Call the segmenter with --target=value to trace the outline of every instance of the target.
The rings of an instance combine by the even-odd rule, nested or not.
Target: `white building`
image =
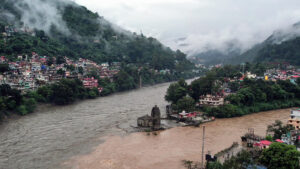
[[[257,75],[255,74],[250,73],[252,72],[246,72],[246,76],[248,79],[252,79],[256,78]]]
[[[37,62],[32,62],[32,65],[31,70],[34,71],[41,71],[41,63]]]
[[[210,95],[209,94],[205,96],[201,96],[199,100],[199,105],[202,106],[212,106],[216,107],[219,106],[224,105],[224,97],[220,96],[216,96]]]

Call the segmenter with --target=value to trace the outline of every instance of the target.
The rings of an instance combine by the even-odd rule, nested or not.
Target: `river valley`
[[[166,103],[163,99],[169,83],[165,83],[128,92],[120,93],[106,97],[80,102],[69,106],[40,108],[37,112],[21,118],[13,119],[7,121],[0,126],[0,169],[7,169],[59,168],[86,169],[104,169],[108,168],[117,169],[148,169],[159,168],[163,169],[168,168],[179,169],[183,168],[181,160],[192,160],[199,161],[201,158],[201,148],[202,128],[179,127],[159,132],[158,135],[148,135],[145,133],[132,133],[133,130],[131,126],[136,124],[137,117],[150,113],[152,106],[158,105],[164,116]],[[240,141],[240,136],[246,132],[248,128],[254,128],[256,134],[264,136],[267,125],[271,124],[277,119],[285,121],[289,118],[290,109],[281,110],[258,113],[242,117],[229,119],[217,119],[216,121],[205,124],[207,129],[205,151],[210,151],[215,153],[231,145],[233,141]]]

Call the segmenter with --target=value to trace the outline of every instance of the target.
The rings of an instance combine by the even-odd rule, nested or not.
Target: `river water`
[[[106,97],[93,100],[84,101],[73,105],[61,107],[52,107],[40,108],[37,112],[21,118],[9,120],[0,126],[0,169],[32,169],[39,168],[43,169],[52,168],[62,168],[99,169],[104,168],[127,169],[182,168],[181,160],[199,160],[201,155],[201,148],[202,128],[179,127],[161,132],[156,135],[148,135],[144,133],[131,133],[133,130],[131,126],[136,124],[136,118],[150,112],[152,106],[157,105],[160,107],[162,113],[164,115],[166,102],[164,100],[164,96],[169,83],[165,83],[128,92],[121,93]],[[289,109],[277,111],[260,113],[233,119],[222,119],[209,123],[205,124],[207,129],[206,140],[206,150],[215,153],[231,145],[233,141],[238,141],[243,133],[249,128],[254,128],[256,133],[261,135],[265,134],[266,126],[278,119],[286,121],[289,115]]]

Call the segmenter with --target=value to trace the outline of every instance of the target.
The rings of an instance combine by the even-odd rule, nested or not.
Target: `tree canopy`
[[[297,151],[296,147],[292,145],[288,145],[280,143],[272,143],[268,149],[263,150],[262,154],[260,158],[260,162],[264,165],[269,169],[299,169],[299,162],[300,152],[298,151]]]

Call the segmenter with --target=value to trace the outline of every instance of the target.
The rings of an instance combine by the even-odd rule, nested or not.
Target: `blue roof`
[[[41,69],[46,69],[47,68],[44,64],[43,66],[42,64]]]
[[[250,165],[246,168],[249,169],[266,169],[268,168],[260,165]]]

